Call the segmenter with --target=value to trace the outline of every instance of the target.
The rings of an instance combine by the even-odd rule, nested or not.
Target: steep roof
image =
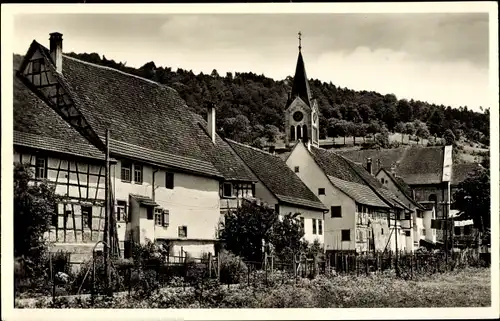
[[[384,168],[381,168],[380,171],[382,171],[393,181],[396,186],[412,203],[415,206],[422,209],[423,207],[417,202],[413,199],[412,195],[412,191],[411,189],[401,177],[393,175],[390,171]]]
[[[91,144],[57,114],[54,110],[50,108],[20,81],[15,75],[15,71],[21,63],[21,56],[14,56],[13,90],[13,141],[14,145],[67,154],[103,160],[106,156],[101,151]]]
[[[378,197],[369,186],[347,181],[337,178],[333,176],[328,176],[331,183],[358,203],[365,205],[383,208],[389,208],[389,206]]]
[[[438,184],[442,182],[444,155],[444,146],[436,147],[406,147],[394,149],[383,149],[379,150],[371,149],[361,150],[339,151],[338,153],[355,162],[365,164],[368,157],[371,158],[373,166],[375,172],[378,172],[382,167],[389,169],[394,166],[397,174],[409,185],[432,184]]]
[[[479,163],[464,163],[462,164],[454,164],[452,167],[452,177],[451,184],[453,185],[457,185],[467,179],[467,177],[471,174],[476,170],[483,168]]]
[[[341,180],[357,184],[352,186],[368,186],[380,201],[395,207],[400,207],[398,203],[394,201],[395,195],[384,187],[378,180],[367,172],[363,167],[344,157],[334,152],[312,146],[310,153],[315,161],[322,169],[328,177],[334,177]]]
[[[255,179],[238,157],[232,153],[229,146],[217,135],[215,145],[205,129],[206,123],[202,118],[194,114],[175,90],[164,85],[114,69],[85,62],[63,54],[62,73],[58,78],[69,90],[77,108],[100,138],[105,136],[106,129],[110,130],[111,152],[119,156],[131,157],[160,165],[172,167],[202,175],[217,177],[223,177],[228,180],[254,181]],[[49,50],[35,42],[44,51]]]
[[[279,201],[301,207],[312,208],[322,210],[327,210],[322,203],[317,197],[285,163],[281,158],[264,151],[245,145],[236,142],[231,140],[226,140],[237,154],[248,166],[262,183]]]
[[[290,104],[296,97],[300,97],[308,106],[311,106],[311,94],[308,80],[305,68],[304,60],[300,51],[299,51],[294,78],[293,81],[291,93],[291,99]]]

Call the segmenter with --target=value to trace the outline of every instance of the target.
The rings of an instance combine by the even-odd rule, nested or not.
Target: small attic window
[[[41,66],[43,62],[43,60],[41,59],[36,59],[38,60],[33,60],[32,65],[32,72],[33,74],[40,73],[41,71]]]

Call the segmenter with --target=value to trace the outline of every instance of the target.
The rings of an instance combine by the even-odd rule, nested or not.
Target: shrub
[[[241,258],[225,250],[221,251],[219,256],[220,260],[220,279],[221,283],[232,284],[236,283],[247,276],[248,268]]]

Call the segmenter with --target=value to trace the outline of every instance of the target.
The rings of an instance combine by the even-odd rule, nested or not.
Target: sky
[[[480,106],[490,107],[489,72],[489,22],[487,13],[327,13],[323,14],[201,14],[41,14],[19,15],[14,17],[13,49],[16,54],[25,54],[33,39],[48,47],[49,32],[63,33],[63,52],[96,52],[116,61],[126,62],[126,66],[139,67],[152,60],[156,65],[208,73],[215,69],[223,76],[228,72],[252,72],[280,80],[294,73],[298,50],[298,32],[302,32],[302,50],[308,77],[356,90],[376,91],[382,94],[394,93],[398,98],[414,99],[454,107],[465,106],[478,112]]]

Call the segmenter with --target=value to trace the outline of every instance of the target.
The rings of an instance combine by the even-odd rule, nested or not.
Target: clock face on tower
[[[293,115],[293,119],[298,122],[302,120],[303,119],[303,115],[302,112],[298,111],[296,111]]]

